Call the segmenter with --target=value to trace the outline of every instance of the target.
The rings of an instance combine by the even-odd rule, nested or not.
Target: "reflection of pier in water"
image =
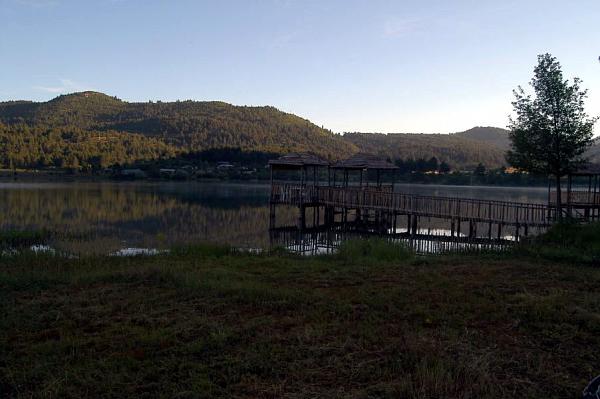
[[[452,197],[424,196],[407,193],[394,192],[395,165],[368,155],[358,154],[345,161],[332,164],[315,156],[303,154],[289,154],[271,162],[270,225],[276,242],[280,232],[277,228],[277,208],[282,205],[298,209],[297,235],[309,237],[307,226],[316,231],[323,231],[364,234],[376,234],[392,239],[401,239],[412,243],[421,242],[423,246],[435,244],[436,248],[424,252],[439,252],[448,249],[468,246],[479,248],[488,245],[495,248],[510,241],[517,242],[522,237],[545,231],[557,218],[556,200],[552,203],[552,194],[549,189],[548,204]],[[572,190],[572,176],[569,177],[566,212],[566,217],[587,221],[597,219],[600,211],[600,201],[596,201],[598,181],[592,182],[592,175],[586,174],[589,180],[587,196],[575,196]],[[321,241],[326,249],[339,239],[323,240],[316,234],[314,246],[318,248]],[[290,179],[290,174],[297,176],[300,171],[300,179]],[[285,175],[276,179],[275,172]],[[339,172],[343,175],[341,180],[337,179]],[[585,203],[581,204],[580,198],[585,198]]]
[[[301,229],[295,226],[270,228],[270,235],[271,248],[285,248],[291,252],[306,255],[316,255],[334,253],[340,244],[344,241],[355,238],[382,237],[390,242],[401,243],[419,254],[435,254],[447,252],[467,252],[492,250],[497,251],[509,248],[515,241],[510,237],[500,239],[474,238],[466,236],[449,236],[449,231],[437,230],[425,230],[412,234],[405,232],[390,233],[384,235],[353,228],[347,229],[340,225],[334,227],[320,227]]]

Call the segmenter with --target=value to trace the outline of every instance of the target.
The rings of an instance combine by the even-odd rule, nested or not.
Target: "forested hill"
[[[310,152],[332,159],[340,159],[359,151],[377,154],[393,159],[414,160],[434,157],[456,168],[470,168],[482,162],[486,167],[497,167],[505,164],[504,153],[508,145],[507,131],[499,128],[479,127],[455,134],[374,134],[352,133],[337,135],[298,116],[280,111],[273,107],[236,106],[221,102],[206,102],[190,101],[131,103],[100,93],[90,91],[60,96],[47,102],[12,101],[0,103],[0,164],[4,167],[86,167],[98,168],[144,160],[172,157],[187,153],[198,153],[206,150],[239,148],[243,152],[255,152],[273,154],[292,152]]]
[[[12,151],[19,151],[19,141],[15,135],[23,137],[28,141],[38,141],[44,164],[69,152],[72,142],[69,137],[74,136],[77,143],[102,140],[106,136],[113,140],[124,140],[132,133],[136,143],[129,143],[130,148],[135,144],[161,148],[157,152],[195,152],[216,148],[239,148],[243,150],[279,153],[294,151],[306,151],[332,158],[343,157],[357,151],[356,147],[335,134],[295,115],[282,112],[273,107],[258,107],[236,106],[221,102],[201,102],[191,101],[130,103],[96,92],[83,92],[58,97],[50,101],[41,103],[20,101],[0,103],[0,138],[5,142],[10,142]],[[86,154],[77,154],[77,157],[96,156],[101,155],[104,166],[113,162],[109,154],[91,154],[92,148],[86,148]],[[12,162],[21,163],[24,154],[13,154]],[[6,164],[10,155],[5,148],[2,161]],[[29,150],[36,150],[29,145]]]
[[[439,161],[444,161],[455,167],[472,167],[481,162],[488,167],[499,167],[505,164],[504,154],[508,146],[508,130],[490,127],[477,127],[466,131],[452,134],[391,133],[387,134],[375,133],[347,133],[343,136],[345,140],[356,145],[360,151],[377,154],[394,159],[428,159],[435,156]]]
[[[463,132],[455,133],[456,136],[472,140],[486,143],[500,148],[503,150],[508,150],[510,146],[509,130],[495,127],[474,127]]]

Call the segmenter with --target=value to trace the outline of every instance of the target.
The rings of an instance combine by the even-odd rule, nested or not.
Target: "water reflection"
[[[270,229],[271,249],[280,248],[301,255],[319,255],[335,253],[342,242],[352,239],[378,237],[390,242],[403,244],[419,254],[438,254],[450,252],[501,251],[510,248],[515,242],[513,236],[504,236],[499,239],[477,238],[468,237],[464,235],[450,237],[449,230],[443,230],[431,231],[421,230],[417,234],[411,235],[405,232],[383,235],[356,230],[348,230],[340,226],[333,228],[318,228],[300,229],[292,226]]]
[[[257,184],[192,182],[170,183],[142,183],[132,182],[122,183],[102,182],[98,183],[38,183],[34,184],[0,183],[0,230],[45,230],[51,233],[51,239],[43,244],[48,245],[61,253],[94,253],[111,254],[129,248],[152,248],[158,251],[174,246],[204,242],[227,244],[240,248],[270,248],[274,235],[269,233],[268,184]],[[470,188],[434,186],[398,185],[397,190],[427,195],[439,195],[502,199],[525,202],[543,202],[545,198],[545,189]],[[279,208],[277,216],[278,224],[292,226],[297,222],[297,210]],[[443,229],[447,226],[430,225],[434,229]],[[344,238],[335,236],[333,242]]]

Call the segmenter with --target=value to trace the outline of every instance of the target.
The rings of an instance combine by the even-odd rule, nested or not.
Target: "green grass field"
[[[336,256],[303,258],[282,254],[260,255],[236,254],[223,247],[199,247],[175,250],[168,255],[129,258],[99,257],[68,259],[57,256],[27,254],[0,258],[0,397],[145,397],[210,398],[214,397],[307,398],[474,398],[579,397],[587,382],[600,373],[597,351],[600,346],[600,270],[594,266],[598,227],[586,228],[570,227],[570,233],[550,232],[545,238],[508,254],[422,257],[379,241],[350,242]],[[586,239],[575,244],[569,241],[575,234]]]

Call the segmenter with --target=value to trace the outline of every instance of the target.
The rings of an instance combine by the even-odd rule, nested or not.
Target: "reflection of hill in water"
[[[162,247],[207,241],[245,247],[269,247],[268,185],[183,182],[179,183],[89,183],[16,185],[0,183],[0,230],[12,229],[27,230],[44,229],[56,234],[52,244],[60,248],[80,252],[109,252],[129,246]],[[545,194],[543,190],[413,186],[398,186],[398,191],[412,192],[425,195],[432,194],[490,197],[501,199],[535,200]],[[277,213],[277,225],[282,226],[297,224],[297,210],[280,208]],[[448,229],[448,222],[422,219],[419,225],[425,228]],[[406,226],[405,220],[398,223],[401,228]]]
[[[175,198],[180,201],[195,204],[199,204],[207,207],[228,209],[237,208],[241,206],[258,207],[267,206],[269,194],[268,187],[264,186],[242,185],[210,185],[208,190],[199,186],[192,186],[185,190],[181,190],[179,185],[171,185],[162,186],[159,190],[152,191],[157,195]]]
[[[249,190],[244,194],[244,187],[235,187],[232,192],[227,189],[208,188],[213,191],[192,190],[168,187],[100,184],[79,186],[16,188],[0,190],[0,228],[4,230],[11,229],[43,229],[61,234],[65,239],[58,239],[57,244],[64,248],[86,252],[92,249],[103,252],[127,246],[154,246],[190,243],[204,241],[223,243],[239,246],[266,247],[268,243],[268,208],[265,204],[266,198],[260,195],[260,191]],[[96,242],[100,248],[94,248]]]

